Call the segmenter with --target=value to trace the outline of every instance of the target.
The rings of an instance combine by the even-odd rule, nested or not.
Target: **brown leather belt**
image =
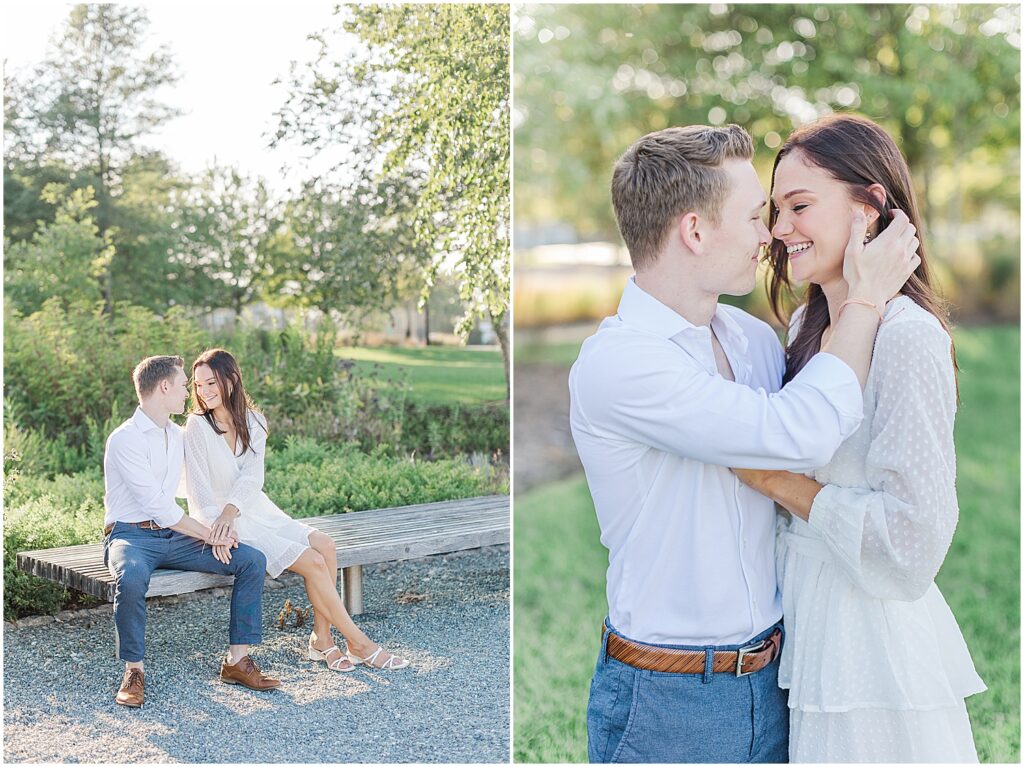
[[[139,522],[121,522],[124,524],[135,526],[143,529],[156,530],[165,529],[150,520],[146,520]],[[104,529],[104,536],[109,535],[114,526],[114,523],[107,525]]]
[[[669,673],[685,673],[704,674],[706,654],[702,651],[671,649],[634,642],[612,633],[608,636],[607,652],[610,657],[638,669]],[[767,638],[735,651],[714,651],[713,656],[713,672],[732,672],[737,676],[744,676],[759,671],[768,665],[779,655],[783,633],[778,628]],[[602,640],[607,629],[602,626]]]

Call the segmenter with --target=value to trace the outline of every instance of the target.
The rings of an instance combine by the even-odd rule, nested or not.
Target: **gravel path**
[[[549,363],[525,364],[515,364],[514,375],[514,473],[515,493],[519,495],[538,485],[566,477],[583,470],[577,455],[569,427],[568,367]]]
[[[509,547],[496,547],[364,568],[364,613],[356,621],[373,638],[412,661],[412,668],[388,673],[361,668],[350,674],[337,674],[304,659],[309,627],[277,629],[276,620],[286,598],[304,608],[308,603],[300,578],[286,573],[283,586],[264,590],[264,641],[252,654],[265,671],[283,680],[282,690],[263,694],[220,683],[216,674],[226,645],[229,597],[208,594],[192,600],[150,599],[147,633],[146,706],[128,710],[112,702],[124,668],[114,656],[112,619],[108,607],[44,626],[4,628],[4,762],[182,763],[507,762],[509,758]]]

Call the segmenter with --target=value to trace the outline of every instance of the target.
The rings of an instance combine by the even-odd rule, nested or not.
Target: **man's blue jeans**
[[[587,719],[589,760],[593,763],[615,762],[632,763],[787,763],[789,724],[786,692],[777,687],[778,659],[758,672],[740,678],[730,673],[712,673],[709,659],[706,674],[661,673],[637,669],[607,656],[605,635],[591,685]],[[688,650],[737,650],[741,644],[710,648],[663,645]],[[773,626],[745,644],[765,638],[774,630]]]
[[[113,608],[119,659],[128,662],[143,661],[145,646],[146,607],[145,600],[152,572],[158,568],[188,570],[236,576],[231,597],[229,644],[258,644],[262,637],[262,614],[261,605],[266,563],[265,557],[258,549],[242,544],[233,550],[229,564],[220,563],[213,555],[211,547],[199,540],[169,529],[151,530],[117,522],[105,541],[105,563],[115,580]]]

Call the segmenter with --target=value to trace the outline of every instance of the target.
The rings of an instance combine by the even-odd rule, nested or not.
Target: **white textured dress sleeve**
[[[808,523],[822,535],[843,568],[860,587],[877,598],[913,601],[925,595],[947,554],[958,519],[953,428],[956,407],[955,384],[948,336],[941,328],[929,322],[915,319],[893,323],[880,331],[873,360],[876,376],[876,405],[865,468],[869,489],[825,485],[813,502]]]
[[[248,421],[250,433],[250,447],[241,458],[239,466],[239,474],[227,496],[226,503],[235,505],[243,515],[256,502],[263,490],[265,472],[264,463],[267,441],[266,420],[261,416],[249,410]]]
[[[208,437],[206,433],[209,429],[200,416],[191,415],[186,422],[185,433],[186,487],[190,514],[206,524],[210,523],[220,515],[222,508],[218,505],[211,481],[211,472]]]

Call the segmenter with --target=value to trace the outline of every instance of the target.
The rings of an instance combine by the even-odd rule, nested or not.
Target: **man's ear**
[[[683,215],[679,220],[677,224],[677,229],[682,243],[690,250],[695,253],[702,253],[705,236],[704,231],[704,222],[701,218],[698,213],[692,211]]]

